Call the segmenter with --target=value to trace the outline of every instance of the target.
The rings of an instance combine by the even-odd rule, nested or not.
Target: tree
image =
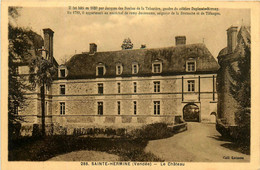
[[[250,92],[251,92],[250,87],[250,69],[251,71],[250,63],[250,59],[251,53],[250,49],[246,46],[245,48],[244,46],[244,52],[241,54],[244,54],[242,57],[240,53],[240,56],[238,62],[237,61],[238,71],[232,70],[230,71],[231,75],[234,80],[230,87],[231,93],[235,99],[239,104],[242,108],[250,107],[251,103]]]
[[[231,83],[230,90],[231,94],[235,100],[236,100],[239,105],[235,114],[236,115],[236,119],[235,120],[239,128],[239,135],[241,139],[246,141],[247,142],[251,141],[250,140],[250,120],[251,114],[250,110],[251,104],[251,80],[250,78],[251,74],[251,69],[250,65],[251,59],[251,53],[250,46],[246,44],[248,43],[243,43],[243,48],[242,46],[238,56],[237,66],[238,70],[236,70],[231,67],[230,68],[230,74],[233,80]]]
[[[22,29],[14,26],[14,20],[18,17],[18,13],[17,8],[11,7],[10,7],[8,12],[9,12],[8,36],[8,53],[9,51],[8,60],[8,75],[9,79],[8,83],[9,87],[8,92],[8,103],[9,107],[8,108],[9,113],[14,113],[15,107],[12,103],[16,101],[21,106],[24,102],[25,98],[23,94],[24,94],[25,85],[22,80],[20,82],[17,73],[18,65],[17,67],[18,62],[23,62],[25,56],[31,55],[30,54],[29,50],[31,47],[31,45],[29,41],[28,42],[28,37],[25,30]]]
[[[30,64],[30,73],[29,80],[32,84],[34,89],[35,87],[36,89],[37,85],[40,87],[41,100],[41,104],[42,122],[42,136],[45,136],[45,87],[48,88],[50,87],[53,79],[52,79],[56,72],[54,66],[52,62],[44,58],[42,57],[44,56],[36,56],[38,57],[34,58]]]
[[[131,38],[126,38],[128,39],[124,39],[123,44],[121,46],[122,50],[127,49],[132,49],[133,48],[133,44],[130,39]]]
[[[19,64],[26,62],[26,58],[30,58],[31,54],[30,50],[31,50],[33,44],[31,40],[30,41],[30,36],[32,36],[32,31],[17,27],[15,23],[16,20],[19,15],[18,8],[13,7],[9,7],[8,12],[9,16],[8,31],[8,131],[9,139],[11,139],[15,131],[16,127],[22,119],[16,116],[15,114],[18,110],[18,107],[21,108],[25,105],[25,99],[26,101],[25,93],[26,89],[28,89],[31,87],[25,83],[25,77],[18,76],[18,70]]]
[[[19,8],[13,7],[9,7],[9,11],[8,37],[9,43],[8,47],[9,52],[8,61],[9,61],[8,66],[9,79],[8,82],[9,86],[8,91],[8,105],[9,135],[13,134],[12,130],[15,123],[19,124],[21,120],[18,116],[14,115],[14,114],[17,109],[17,107],[22,108],[25,104],[26,96],[25,98],[26,91],[35,89],[37,84],[41,87],[41,99],[42,121],[42,134],[45,135],[45,107],[44,103],[45,97],[45,84],[48,88],[50,86],[54,72],[55,71],[51,62],[43,58],[37,49],[42,46],[43,42],[42,37],[29,29],[21,28],[16,26],[16,20],[19,15]],[[18,70],[20,64],[29,66],[30,70],[29,81],[32,84],[28,84],[28,77],[23,77],[18,74],[17,70]]]
[[[17,71],[18,69],[19,64],[25,62],[25,56],[29,56],[31,55],[30,51],[31,45],[30,41],[28,40],[28,36],[26,31],[20,28],[15,28],[9,25],[9,36],[8,34],[9,44],[8,49],[9,51],[8,66],[8,70],[9,76],[8,74],[9,79],[8,84],[9,82],[9,92],[8,96],[9,102],[9,112],[13,113],[14,107],[11,103],[14,101],[18,102],[18,105],[21,106],[24,104],[25,96],[24,97],[25,90],[30,87],[29,86],[25,84],[23,80],[24,78],[19,76]]]

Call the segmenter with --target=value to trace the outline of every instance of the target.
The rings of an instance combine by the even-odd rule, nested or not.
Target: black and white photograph
[[[89,3],[78,5],[74,3],[63,6],[36,6],[8,5],[7,23],[8,51],[6,58],[8,65],[5,71],[8,76],[8,81],[6,101],[7,105],[6,115],[7,143],[7,162],[79,162],[78,167],[113,166],[118,168],[126,166],[151,167],[184,167],[191,163],[251,163],[252,159],[252,130],[257,130],[252,126],[252,121],[251,96],[252,86],[251,59],[258,56],[251,55],[252,5],[247,8],[238,7],[234,8],[221,7],[208,4],[204,6],[182,4],[128,4],[109,4],[103,3],[93,5]]]

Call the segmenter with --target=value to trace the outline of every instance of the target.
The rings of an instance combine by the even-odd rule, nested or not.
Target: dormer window
[[[100,76],[104,75],[104,68],[102,67],[98,67],[98,76]]]
[[[98,63],[98,65],[96,67],[96,76],[101,76],[105,75],[106,69],[105,70],[105,65],[102,63]]]
[[[60,77],[65,77],[65,69],[60,69]]]
[[[116,75],[121,75],[123,71],[123,67],[121,63],[117,63],[119,64],[116,64]]]
[[[160,73],[161,68],[159,67],[162,65],[158,64],[154,64],[154,73]]]
[[[134,62],[133,64],[132,62],[132,74],[137,74],[139,70],[138,63]]]
[[[155,73],[161,73],[162,71],[162,62],[158,60],[157,60],[153,62],[152,67],[152,72]]]
[[[64,65],[60,65],[59,68],[59,73],[58,73],[60,78],[64,78],[67,77],[68,73],[67,67]]]
[[[195,72],[196,70],[196,61],[194,59],[190,59],[190,60],[186,62],[186,71],[189,72]]]

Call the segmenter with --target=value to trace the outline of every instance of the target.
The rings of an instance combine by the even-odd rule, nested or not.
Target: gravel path
[[[150,152],[161,158],[166,161],[185,162],[242,162],[250,160],[250,156],[233,150],[236,150],[232,148],[233,144],[231,142],[223,140],[218,133],[215,128],[215,124],[206,124],[194,122],[188,122],[188,130],[184,132],[177,134],[172,137],[165,139],[150,141],[145,149],[146,152]]]

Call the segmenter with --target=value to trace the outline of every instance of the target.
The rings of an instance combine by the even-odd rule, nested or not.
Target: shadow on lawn
[[[130,139],[120,138],[116,139],[110,138],[91,138],[87,137],[67,136],[47,136],[41,139],[42,138],[25,137],[15,141],[9,142],[9,153],[8,155],[9,161],[45,161],[49,159],[58,155],[68,153],[73,151],[84,150],[99,151],[120,156],[120,161],[163,161],[152,154],[144,152],[144,148],[145,148],[149,140],[139,139]]]

